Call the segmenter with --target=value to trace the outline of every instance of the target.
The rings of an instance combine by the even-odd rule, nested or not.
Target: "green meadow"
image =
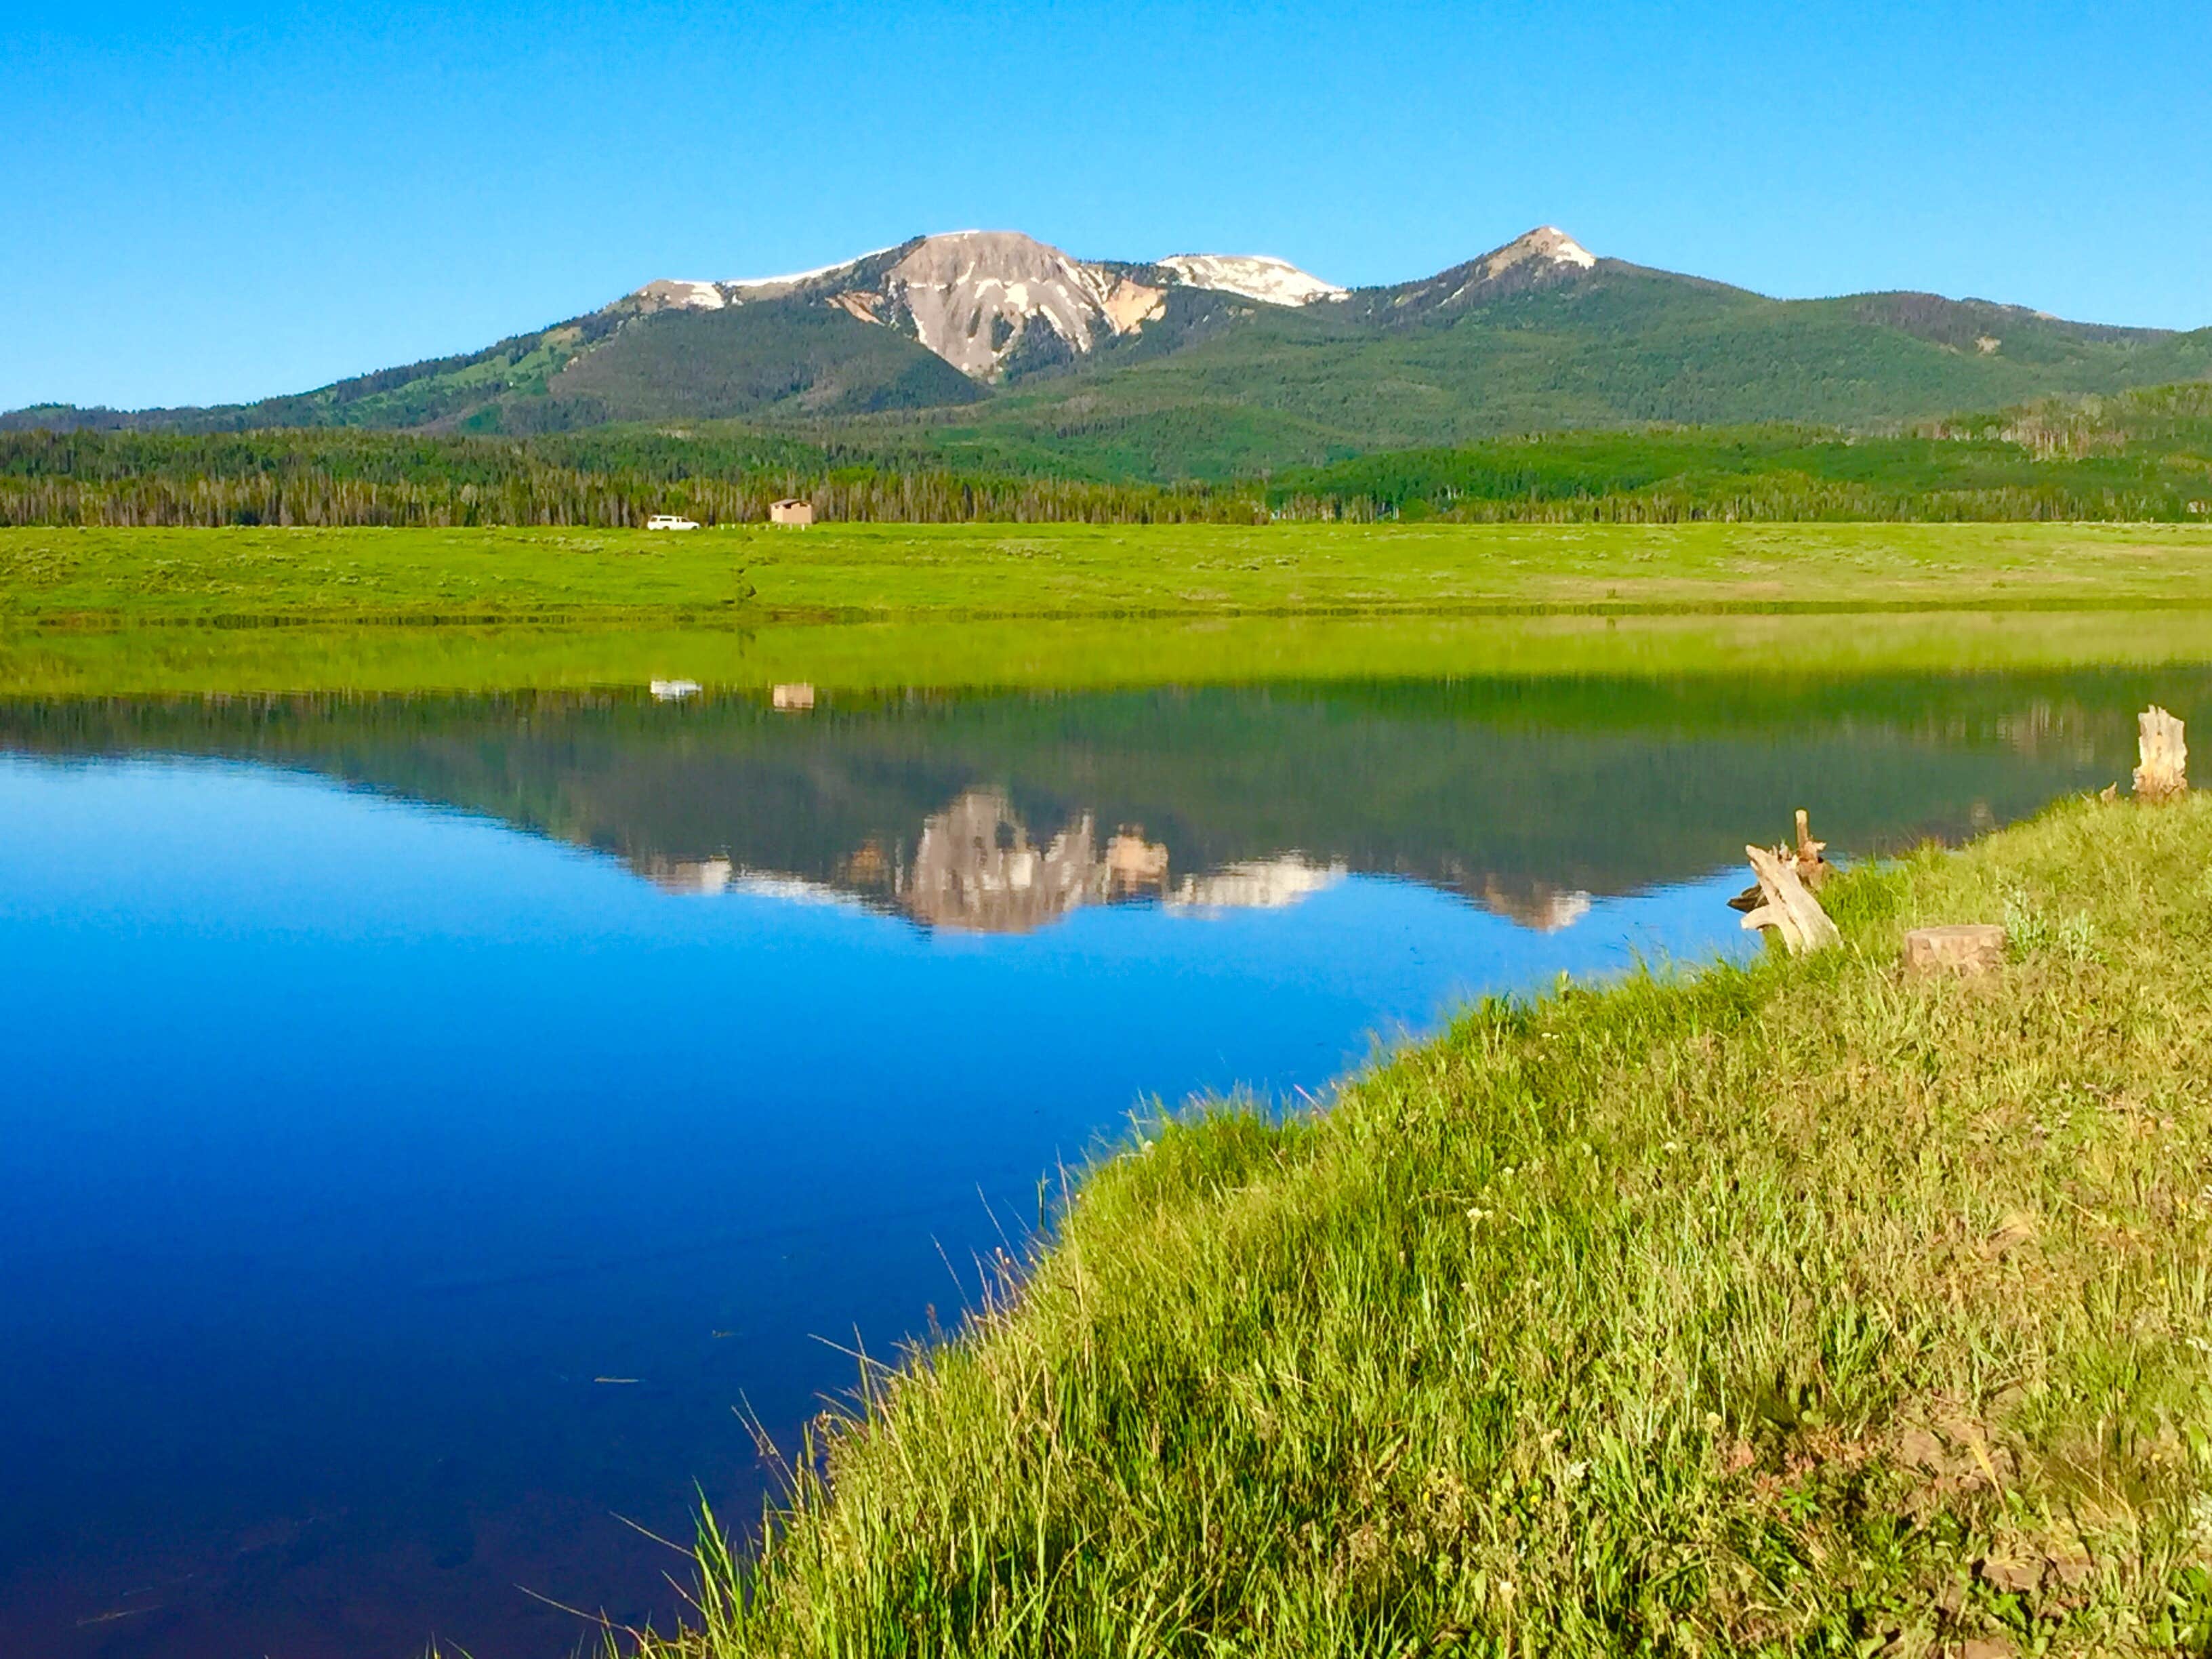
[[[1990,525],[1285,526],[829,526],[805,532],[737,528],[674,533],[569,529],[130,529],[40,527],[0,530],[0,626],[349,622],[552,622],[604,624],[1033,617],[1427,615],[1559,610],[1617,611],[2212,605],[2212,526]]]

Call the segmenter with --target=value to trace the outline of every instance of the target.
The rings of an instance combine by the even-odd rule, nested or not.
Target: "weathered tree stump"
[[[1747,930],[1771,927],[1778,933],[1792,956],[1804,954],[1840,943],[1840,934],[1799,875],[1794,856],[1747,844],[1746,853],[1756,876],[1762,902],[1742,917],[1741,927]]]
[[[2133,775],[2134,791],[2139,799],[2155,802],[2169,799],[2185,793],[2189,787],[2185,776],[2186,749],[2184,722],[2154,704],[2138,716],[2140,764]]]
[[[1994,924],[1949,924],[1910,930],[1905,938],[1904,959],[1907,970],[1922,975],[1952,972],[1972,976],[1991,971],[2003,965],[2007,945],[2006,929]]]

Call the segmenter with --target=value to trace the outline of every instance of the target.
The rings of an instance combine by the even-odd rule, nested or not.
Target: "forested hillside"
[[[0,525],[212,526],[641,526],[652,514],[679,513],[708,524],[763,520],[772,501],[803,495],[829,520],[934,522],[981,520],[1170,522],[1224,517],[1249,523],[1263,510],[1252,490],[1095,483],[1035,476],[960,474],[923,464],[883,464],[827,446],[726,424],[696,430],[613,428],[526,439],[305,429],[220,434],[93,431],[0,434]]]
[[[1267,492],[1274,510],[1294,516],[1540,521],[1591,519],[1662,522],[1704,518],[1741,520],[2094,520],[2188,521],[2212,517],[2212,386],[2202,382],[2082,400],[2048,399],[2000,413],[1936,419],[1871,434],[1796,425],[1564,432],[1456,447],[1392,452],[1276,476]]]
[[[1089,475],[1214,478],[1328,462],[1372,451],[1458,444],[1534,431],[1668,423],[1723,424],[1783,422],[1861,427],[2063,395],[2081,396],[2200,378],[2212,372],[2212,330],[2185,334],[2096,329],[2002,307],[1908,295],[1788,302],[1602,261],[1586,276],[1380,326],[1340,306],[1256,311],[1239,329],[1126,368],[1109,358],[1057,380],[1018,386],[938,424],[933,441],[941,452],[986,466],[1054,466]]]
[[[311,430],[220,434],[118,432],[0,434],[0,525],[640,525],[651,513],[680,512],[710,524],[762,520],[770,500],[804,495],[830,520],[1166,522],[1375,518],[1673,522],[1702,520],[2212,520],[2212,386],[2200,382],[2091,399],[2046,399],[1994,413],[1942,417],[1869,434],[1799,424],[1559,432],[1378,454],[1271,476],[1170,485],[1055,476],[1050,457],[1012,451],[981,466],[953,432],[916,428],[831,437],[732,423],[616,427],[526,438]]]

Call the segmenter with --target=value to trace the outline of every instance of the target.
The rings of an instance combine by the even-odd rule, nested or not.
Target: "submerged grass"
[[[824,1419],[753,1566],[709,1527],[697,1630],[647,1644],[653,1655],[1135,1655],[2212,1652],[2212,800],[2157,809],[2075,801],[1969,848],[1850,876],[1832,892],[1847,946],[1824,956],[1486,1005],[1344,1088],[1323,1111],[1279,1118],[1234,1102],[1159,1125],[1091,1172],[1022,1285],[951,1340],[872,1380],[860,1413]],[[1909,924],[2010,919],[2016,959],[1990,981],[1905,979],[1895,959]]]
[[[282,694],[641,690],[652,679],[693,679],[712,694],[762,692],[779,682],[805,682],[825,692],[876,692],[914,688],[1076,690],[1126,687],[1459,678],[1798,678],[2188,664],[2212,660],[2212,611],[2172,609],[1855,614],[1164,618],[772,624],[760,629],[315,625],[265,628],[0,629],[0,697],[91,697]]]

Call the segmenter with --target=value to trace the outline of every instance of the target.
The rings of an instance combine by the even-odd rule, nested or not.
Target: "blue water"
[[[27,718],[0,754],[0,1654],[396,1657],[439,1636],[483,1659],[568,1652],[587,1627],[516,1587],[624,1621],[668,1620],[684,1563],[626,1522],[683,1539],[697,1490],[743,1516],[766,1476],[740,1408],[785,1443],[875,1354],[969,1304],[980,1254],[1022,1241],[1056,1171],[1091,1154],[1145,1100],[1241,1087],[1289,1101],[1481,993],[1748,948],[1723,898],[1742,884],[1734,847],[1821,780],[1727,730],[1686,735],[1677,714],[1644,739],[1670,763],[1603,773],[1638,738],[1610,727],[1585,755],[1557,732],[1527,740],[1619,814],[1620,875],[1586,849],[1559,883],[1530,873],[1588,825],[1583,805],[1553,820],[1512,765],[1524,739],[1449,714],[1436,742],[1480,742],[1466,798],[1375,786],[1282,842],[1279,802],[1127,781],[1102,736],[1060,735],[1093,766],[1018,824],[1000,806],[995,848],[1047,846],[1094,788],[1145,795],[1170,874],[1115,903],[1090,898],[983,932],[855,855],[857,811],[902,870],[924,866],[979,781],[1021,795],[1029,762],[960,760],[955,727],[884,713],[815,726],[785,770],[786,726],[685,727],[683,768],[631,784],[659,727],[542,743],[547,715],[492,709],[465,731],[260,749],[264,731],[63,732]],[[1932,824],[1971,829],[2109,774],[2124,720],[2038,751],[1954,720],[1899,727],[1856,716],[1822,738],[1839,817],[1867,844]],[[1294,778],[1320,739],[1265,698],[1237,708],[1240,779],[1285,730]],[[424,782],[431,746],[477,759],[498,747],[497,785]],[[716,776],[774,815],[685,828]],[[906,794],[848,803],[896,772],[926,825],[900,824]],[[994,852],[980,833],[959,865],[964,903]],[[1850,767],[1906,781],[1878,809]]]

